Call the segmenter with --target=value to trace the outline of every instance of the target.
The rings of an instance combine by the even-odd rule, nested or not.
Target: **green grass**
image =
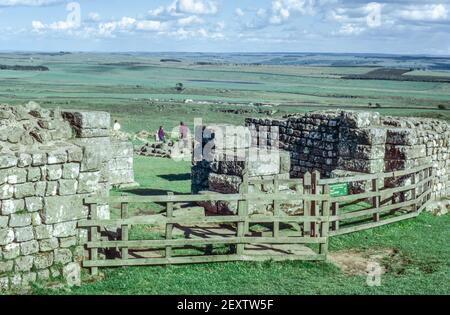
[[[323,262],[284,262],[248,263],[238,262],[195,265],[155,267],[136,267],[109,269],[102,269],[105,275],[105,280],[87,283],[80,287],[69,290],[52,290],[41,287],[34,287],[33,294],[199,294],[203,295],[250,294],[438,294],[450,294],[450,250],[448,243],[450,236],[450,216],[436,217],[425,213],[416,219],[353,234],[335,237],[330,240],[330,251],[353,249],[365,250],[394,249],[399,253],[393,258],[384,262],[389,272],[382,276],[382,287],[367,287],[365,276],[345,276],[338,268],[331,264]],[[135,164],[136,178],[142,184],[141,190],[172,190],[177,193],[189,193],[190,181],[183,177],[166,177],[171,174],[184,174],[189,171],[189,164],[176,162],[166,159],[144,158],[138,157]],[[131,232],[134,239],[148,238],[159,238],[156,234],[152,235],[146,227],[141,227]]]

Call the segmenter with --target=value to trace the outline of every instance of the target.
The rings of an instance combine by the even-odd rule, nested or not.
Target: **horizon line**
[[[316,51],[154,51],[134,50],[114,51],[92,50],[16,50],[12,49],[8,50],[0,50],[0,53],[93,53],[116,54],[136,53],[149,54],[317,54],[348,55],[371,55],[394,56],[403,56],[426,57],[450,57],[450,54],[415,53],[373,52],[334,52],[328,51],[324,52]]]

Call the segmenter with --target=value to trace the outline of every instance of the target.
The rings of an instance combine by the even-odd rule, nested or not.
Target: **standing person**
[[[121,126],[118,121],[119,120],[115,120],[115,122],[113,128],[114,131],[119,131],[121,130]]]
[[[180,122],[179,133],[179,139],[180,139],[182,143],[182,147],[183,149],[188,147],[188,137],[189,131],[188,127],[183,123],[185,122]]]
[[[165,132],[163,128],[163,126],[160,126],[158,133],[158,135],[159,141],[164,143],[165,141]]]

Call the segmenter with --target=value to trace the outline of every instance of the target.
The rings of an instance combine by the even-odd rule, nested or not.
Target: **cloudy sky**
[[[295,51],[308,52],[370,52],[450,55],[450,0],[382,0],[376,1],[352,0],[80,0],[76,2],[61,0],[0,0],[0,50],[81,51],[190,51],[221,52]]]

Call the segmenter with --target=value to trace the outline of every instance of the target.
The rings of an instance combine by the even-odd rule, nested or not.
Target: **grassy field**
[[[113,269],[102,269],[105,280],[89,282],[78,288],[61,290],[46,289],[38,285],[33,290],[33,294],[215,294],[219,295],[236,294],[450,294],[450,249],[448,245],[450,216],[436,217],[429,214],[424,214],[416,219],[371,230],[332,238],[330,244],[331,254],[342,251],[359,251],[365,253],[375,252],[379,250],[392,250],[395,254],[383,259],[382,263],[388,271],[382,277],[382,284],[379,288],[366,285],[366,276],[348,275],[332,264],[308,262],[222,263],[182,266],[150,267],[133,267]],[[142,186],[139,190],[132,193],[145,194],[159,193],[169,190],[178,193],[187,193],[190,189],[190,180],[182,176],[172,174],[185,174],[189,172],[188,163],[155,158],[138,157],[135,164],[136,178]],[[136,215],[143,209],[134,209]],[[145,232],[140,231],[142,237]]]
[[[159,57],[144,55],[110,54],[92,54],[84,53],[65,55],[32,55],[0,54],[0,64],[41,65],[48,67],[50,71],[43,72],[23,71],[0,71],[0,102],[20,104],[33,100],[46,107],[83,108],[110,111],[114,118],[120,120],[127,131],[154,130],[163,124],[168,129],[177,125],[181,119],[192,126],[194,117],[201,117],[209,123],[229,121],[242,123],[246,116],[220,112],[221,109],[239,108],[249,110],[248,116],[259,116],[257,103],[269,104],[276,117],[287,113],[307,111],[328,108],[354,108],[379,111],[385,114],[402,115],[424,115],[449,119],[450,111],[438,110],[438,106],[450,108],[450,83],[349,80],[341,79],[345,75],[366,73],[373,70],[373,66],[320,66],[228,63],[211,65],[198,65],[193,57],[186,57],[179,63],[161,62]],[[175,90],[176,83],[183,83],[185,88],[181,93]],[[443,73],[428,71],[429,76]],[[191,99],[193,103],[184,103]],[[239,57],[244,60],[248,57]]]
[[[48,108],[58,107],[107,111],[122,124],[124,131],[131,133],[143,130],[156,131],[161,124],[168,131],[178,125],[181,120],[191,127],[195,118],[202,118],[205,123],[225,123],[243,124],[245,117],[277,117],[290,113],[324,109],[347,108],[376,111],[391,115],[435,117],[450,120],[450,83],[369,80],[344,80],[343,76],[364,74],[382,66],[410,66],[413,62],[408,58],[370,58],[362,56],[259,56],[252,55],[210,56],[203,54],[181,56],[181,63],[161,62],[161,56],[141,54],[26,54],[0,53],[0,65],[42,65],[51,69],[45,72],[0,70],[0,103],[21,104],[33,100]],[[387,269],[380,287],[368,287],[364,276],[348,275],[332,264],[295,262],[277,263],[224,263],[189,266],[148,267],[104,270],[104,281],[88,282],[81,287],[70,290],[53,290],[36,285],[33,294],[372,294],[450,294],[450,281],[449,216],[438,218],[425,213],[417,219],[363,232],[333,238],[330,243],[332,252],[355,250],[365,252],[388,249],[395,253],[383,261]],[[190,193],[190,163],[177,163],[164,159],[135,157],[136,179],[142,187],[126,192],[138,195],[164,194],[168,191],[179,193]],[[156,213],[162,209],[158,204],[148,205],[136,205],[131,209],[134,214]],[[419,71],[412,74],[445,76],[450,72]],[[220,63],[199,65],[198,62],[212,59]],[[135,237],[145,237],[145,229],[135,231]],[[226,113],[230,109],[244,110],[245,114]],[[183,83],[184,91],[175,90],[176,83]],[[433,66],[433,61],[425,59],[425,66]],[[113,194],[124,193],[116,190]]]

